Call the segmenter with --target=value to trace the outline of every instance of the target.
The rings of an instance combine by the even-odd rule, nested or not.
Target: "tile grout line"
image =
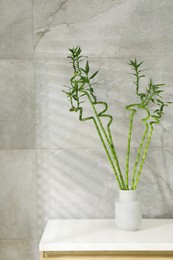
[[[45,147],[27,148],[11,149],[12,148],[6,149],[0,149],[0,151],[36,151],[36,152],[40,150],[99,150],[104,149],[101,146],[99,147]],[[173,144],[172,146],[150,146],[151,150],[153,148],[158,148],[171,149],[173,148]],[[117,149],[125,149],[128,147],[124,146],[116,146]],[[139,147],[137,146],[131,146],[131,148],[136,149]]]
[[[37,177],[37,151],[36,147],[37,141],[37,130],[36,132],[37,119],[36,106],[37,104],[36,99],[37,101],[36,92],[36,86],[35,81],[36,83],[35,76],[35,63],[34,46],[34,0],[32,0],[32,39],[33,47],[32,45],[33,50],[32,54],[33,56],[31,60],[33,61],[33,75],[34,93],[34,104],[35,122],[35,150],[34,148],[35,152],[35,214],[36,220],[35,218],[36,224],[35,222],[36,228],[36,242],[35,246],[36,254],[36,260],[38,257],[38,251],[39,253],[38,244],[38,206],[37,208],[38,203],[38,199],[37,186],[38,182]]]
[[[66,56],[67,54],[66,52],[64,56],[65,57],[50,57],[52,58],[46,57],[36,57],[34,53],[34,43],[33,44],[33,57],[15,58],[0,58],[0,61],[7,60],[7,61],[14,60],[46,60],[60,60],[64,59],[67,60]],[[90,56],[88,53],[88,57],[91,59],[113,59],[111,60],[118,59],[129,59],[129,57],[134,56],[133,54],[129,55],[121,56]],[[173,57],[173,55],[172,53],[168,55],[154,55],[156,54],[150,55],[144,55],[142,54],[136,55],[136,58],[140,57],[149,58],[168,58]],[[34,42],[34,40],[32,41]]]

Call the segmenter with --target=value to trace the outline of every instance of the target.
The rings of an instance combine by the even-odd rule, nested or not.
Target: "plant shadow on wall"
[[[68,57],[73,68],[74,72],[70,80],[70,86],[64,86],[68,89],[63,91],[67,96],[71,105],[70,112],[79,112],[79,120],[84,121],[91,120],[94,124],[111,166],[120,190],[136,190],[141,174],[147,154],[149,146],[154,129],[160,122],[164,114],[164,109],[173,102],[165,101],[162,94],[164,84],[155,84],[151,78],[149,81],[147,87],[144,91],[140,84],[140,80],[145,77],[142,67],[143,61],[139,62],[136,60],[130,60],[129,64],[135,79],[134,82],[136,96],[138,97],[138,102],[133,103],[126,106],[126,109],[129,113],[129,124],[126,156],[125,161],[125,173],[123,173],[119,161],[117,152],[113,140],[111,130],[111,124],[113,121],[113,117],[108,112],[108,105],[106,102],[98,100],[94,90],[94,80],[98,73],[98,70],[90,76],[90,67],[86,56],[81,55],[82,51],[80,47],[75,47],[77,48],[69,49],[70,53]],[[131,144],[134,121],[137,114],[141,114],[142,116],[141,120],[144,128],[137,152],[135,161],[133,166],[133,170],[131,174],[129,168],[130,162]],[[86,102],[89,103],[92,109],[92,114],[84,117],[83,113],[85,104]]]

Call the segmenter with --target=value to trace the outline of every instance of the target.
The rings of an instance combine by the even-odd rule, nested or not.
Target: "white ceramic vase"
[[[123,230],[134,231],[140,229],[141,224],[142,220],[141,211],[141,204],[138,200],[137,202],[137,194],[136,190],[120,190],[119,193],[119,200],[115,202],[115,218],[116,224],[118,228]]]

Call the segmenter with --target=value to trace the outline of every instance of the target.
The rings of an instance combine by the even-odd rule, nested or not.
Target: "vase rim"
[[[120,190],[119,193],[119,200],[123,202],[132,201],[136,200],[137,196],[137,191],[135,190]]]
[[[121,189],[118,191],[123,192],[137,192],[137,190],[121,190]]]

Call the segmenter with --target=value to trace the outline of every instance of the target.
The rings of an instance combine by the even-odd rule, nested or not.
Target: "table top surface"
[[[115,220],[111,219],[68,219],[64,220],[58,219],[60,220],[49,220],[47,224],[41,240],[39,246],[40,251],[173,251],[173,219],[149,219],[143,220],[141,229],[137,231],[128,231],[118,230],[116,227]]]

